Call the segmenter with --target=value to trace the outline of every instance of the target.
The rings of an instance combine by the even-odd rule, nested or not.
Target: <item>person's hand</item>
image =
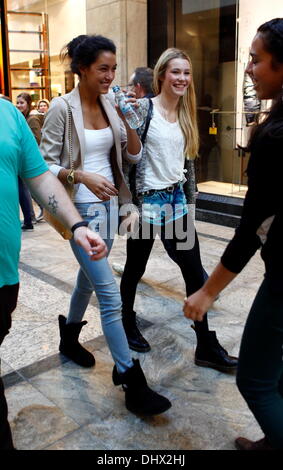
[[[139,104],[136,98],[136,93],[132,91],[122,90],[125,95],[125,99],[127,103],[129,103],[137,109],[138,107],[139,109]],[[124,116],[119,107],[116,103],[115,106],[115,107],[118,114],[121,119],[125,122],[126,122],[125,116]]]
[[[112,183],[108,179],[101,175],[95,173],[91,173],[85,172],[83,176],[82,183],[93,193],[100,199],[103,201],[109,200],[113,196],[118,196],[118,191]]]
[[[123,235],[127,234],[128,236],[132,236],[136,234],[139,229],[139,216],[138,212],[133,211],[135,212],[132,212],[126,216],[122,217],[122,223],[120,224],[119,231],[119,235]]]
[[[185,317],[192,319],[194,321],[202,321],[205,314],[211,306],[215,298],[206,293],[203,289],[199,289],[199,290],[184,300],[184,305],[183,310]]]
[[[134,91],[125,91],[126,95],[126,101],[130,103],[130,104],[136,108],[140,107],[139,106],[139,102],[137,101],[136,94]]]
[[[99,234],[93,231],[86,227],[78,227],[74,232],[74,239],[77,244],[81,246],[90,257],[91,261],[96,261],[101,259],[107,255],[107,248],[105,243],[102,239]]]

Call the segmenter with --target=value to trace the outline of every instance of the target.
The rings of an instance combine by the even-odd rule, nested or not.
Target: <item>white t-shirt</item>
[[[96,173],[107,178],[110,182],[114,184],[113,172],[112,171],[110,159],[110,153],[111,149],[114,144],[114,138],[112,130],[109,125],[107,128],[96,130],[85,129],[85,148],[84,165],[83,170],[92,173]],[[80,184],[74,200],[77,203],[97,202],[101,200],[87,188],[84,184]]]
[[[168,122],[158,111],[157,107],[154,105],[152,119],[151,119],[146,139],[146,151],[147,155],[145,171],[145,181],[144,190],[157,189],[163,189],[179,181],[184,181],[184,137],[178,121],[173,123]]]

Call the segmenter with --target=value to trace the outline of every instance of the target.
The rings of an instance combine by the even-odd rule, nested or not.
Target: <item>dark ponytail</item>
[[[112,40],[109,39],[100,35],[79,35],[68,43],[62,50],[60,54],[60,57],[63,62],[66,57],[69,57],[71,61],[70,65],[71,71],[79,76],[81,75],[80,70],[81,67],[88,67],[96,61],[101,52],[106,51],[113,52],[111,53],[116,54],[116,47]]]
[[[283,63],[283,18],[276,18],[265,23],[260,26],[256,32],[261,33],[262,39],[266,50],[273,56],[274,60],[273,64],[276,66],[276,62],[279,63]]]

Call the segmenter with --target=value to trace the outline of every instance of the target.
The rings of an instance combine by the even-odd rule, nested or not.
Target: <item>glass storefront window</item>
[[[6,15],[6,5],[4,1],[1,1],[0,4],[0,94],[5,96],[9,96],[9,74],[8,70],[7,49],[7,38]]]
[[[201,144],[200,149],[200,157],[196,162],[197,176],[200,190],[215,193],[232,194],[234,190],[233,184],[238,182],[240,177],[244,178],[244,170],[241,166],[235,142],[236,104],[236,34],[237,0],[201,0],[193,2],[189,0],[176,0],[176,46],[187,51],[191,58],[196,89],[198,106],[198,118]],[[242,171],[243,175],[238,174]]]
[[[4,60],[2,35],[2,24],[1,15],[0,18],[0,23],[1,21],[0,27],[1,25],[0,32],[0,92],[1,94],[5,94],[4,72]],[[1,9],[1,6],[0,8]],[[1,11],[0,12],[1,13]]]
[[[217,0],[175,0],[175,42],[176,46],[187,51],[192,59],[198,104],[198,113],[201,142],[199,159],[196,164],[199,191],[243,197],[246,191],[246,171],[249,154],[237,149],[238,145],[246,147],[256,113],[268,109],[272,103],[257,100],[253,87],[245,73],[245,69],[249,59],[249,50],[251,42],[259,25],[275,17],[283,17],[283,4],[277,0]]]
[[[61,49],[75,36],[86,33],[86,0],[7,0],[7,16],[9,47],[10,71],[12,94],[12,100],[15,104],[17,95],[22,92],[27,92],[31,94],[34,105],[41,98],[51,99],[70,91],[74,86],[74,78],[68,69],[68,64],[62,64],[59,57]]]
[[[24,91],[31,94],[34,103],[41,98],[46,98],[50,99],[51,95],[50,91],[50,79],[48,36],[48,30],[47,15],[43,13],[25,11],[21,12],[8,10],[8,23],[9,47],[10,57],[9,55],[12,90],[12,99],[14,103],[17,95]]]
[[[257,28],[262,24],[274,18],[283,16],[283,5],[281,1],[275,0],[248,0],[239,0],[238,15],[237,21],[238,25],[237,42],[237,61],[236,106],[236,142],[243,146],[247,145],[254,118],[250,112],[251,110],[255,113],[268,110],[273,102],[264,100],[258,101],[254,90],[250,80],[245,76],[245,70],[249,60],[249,53],[252,40],[256,33]],[[248,156],[244,157],[244,169],[247,165]]]

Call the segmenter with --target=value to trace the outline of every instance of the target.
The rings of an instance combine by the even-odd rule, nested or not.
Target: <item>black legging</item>
[[[154,243],[157,229],[163,244],[166,251],[172,260],[177,263],[181,270],[185,283],[187,296],[197,291],[204,283],[204,273],[201,261],[198,238],[193,224],[188,225],[189,217],[185,216],[175,221],[171,227],[158,227],[151,225],[145,224],[141,227],[137,238],[129,238],[127,241],[127,257],[121,281],[120,287],[122,302],[122,311],[125,313],[133,311],[137,286],[145,271],[148,260]],[[200,333],[206,333],[208,329],[207,313],[202,322],[195,322],[196,331]],[[188,241],[189,236],[192,242],[189,249],[180,249],[183,243]],[[177,238],[175,233],[181,233],[186,234],[184,238]],[[150,234],[150,238],[146,239],[141,236],[145,233]],[[168,233],[173,236],[168,237]],[[191,226],[191,230],[187,229]]]

